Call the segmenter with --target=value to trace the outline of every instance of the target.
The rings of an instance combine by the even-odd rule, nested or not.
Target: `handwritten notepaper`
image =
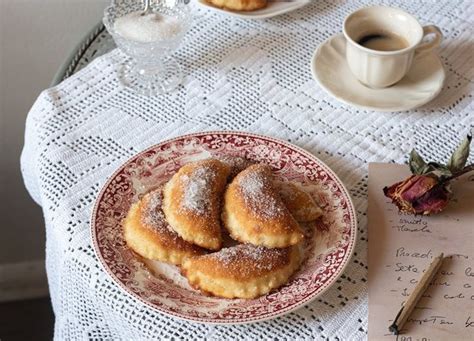
[[[410,175],[408,167],[404,165],[372,163],[369,167],[369,206],[368,210],[369,224],[368,276],[369,288],[369,325],[368,336],[369,340],[393,340],[397,338],[388,332],[388,327],[393,321],[397,313],[434,257],[444,251],[445,258],[441,267],[405,325],[397,340],[407,341],[474,340],[474,175],[466,175],[453,182],[454,198],[443,213],[433,216],[415,216],[401,213],[383,194],[383,187],[402,180]]]

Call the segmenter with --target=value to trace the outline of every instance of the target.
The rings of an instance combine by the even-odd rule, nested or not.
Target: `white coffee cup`
[[[347,16],[343,25],[343,32],[346,39],[346,56],[347,62],[352,72],[360,82],[372,88],[383,88],[394,84],[402,79],[410,69],[414,58],[439,46],[443,37],[439,28],[433,25],[423,26],[411,15],[399,9],[381,6],[374,6],[360,9]],[[369,35],[379,34],[379,32],[391,32],[405,40],[408,46],[399,50],[389,51],[383,51],[366,48],[358,43],[360,39]],[[424,37],[430,34],[434,34],[434,40],[427,42],[422,42]]]

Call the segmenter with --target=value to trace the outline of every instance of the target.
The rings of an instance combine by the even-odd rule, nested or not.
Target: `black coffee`
[[[383,32],[379,33],[374,33],[368,34],[359,39],[357,43],[365,47],[373,50],[384,51],[394,51],[403,49],[409,46],[409,43],[402,37],[391,32]]]

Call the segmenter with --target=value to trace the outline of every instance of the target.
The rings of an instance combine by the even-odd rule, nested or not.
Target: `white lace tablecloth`
[[[340,32],[343,19],[350,12],[369,3],[365,1],[337,2],[319,0],[294,13],[263,21],[245,21],[195,8],[194,23],[185,43],[176,54],[187,75],[183,85],[168,95],[151,99],[130,93],[119,85],[116,74],[117,66],[125,57],[117,50],[97,59],[81,71],[57,86],[42,93],[28,115],[22,165],[24,179],[31,196],[43,208],[47,234],[46,261],[52,302],[56,316],[55,335],[56,339],[127,339],[134,340],[167,338],[184,339],[274,339],[365,340],[367,333],[367,164],[372,161],[404,163],[413,146],[429,159],[443,160],[465,134],[474,127],[473,83],[474,25],[474,2],[381,1],[382,3],[403,8],[417,16],[423,24],[433,23],[441,27],[446,37],[439,51],[448,76],[443,90],[437,99],[420,109],[398,113],[382,113],[359,110],[340,103],[329,96],[313,81],[310,71],[310,60],[315,48],[327,38]],[[224,129],[248,131],[284,139],[308,150],[329,165],[341,178],[351,193],[358,213],[359,229],[358,243],[354,255],[341,278],[318,299],[294,312],[273,320],[250,325],[212,326],[181,321],[150,310],[122,292],[100,267],[91,245],[89,222],[94,201],[101,187],[117,167],[132,155],[151,145],[175,136],[192,132]]]

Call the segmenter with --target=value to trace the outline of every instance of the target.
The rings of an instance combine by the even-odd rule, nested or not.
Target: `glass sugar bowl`
[[[172,54],[178,48],[190,26],[191,18],[189,7],[186,3],[190,1],[176,0],[151,1],[149,11],[144,12],[144,5],[141,1],[123,0],[114,0],[109,7],[105,8],[103,21],[106,28],[113,38],[119,49],[129,57],[119,69],[119,81],[126,87],[137,93],[149,96],[154,96],[169,92],[176,88],[181,83],[183,76],[181,68]]]

